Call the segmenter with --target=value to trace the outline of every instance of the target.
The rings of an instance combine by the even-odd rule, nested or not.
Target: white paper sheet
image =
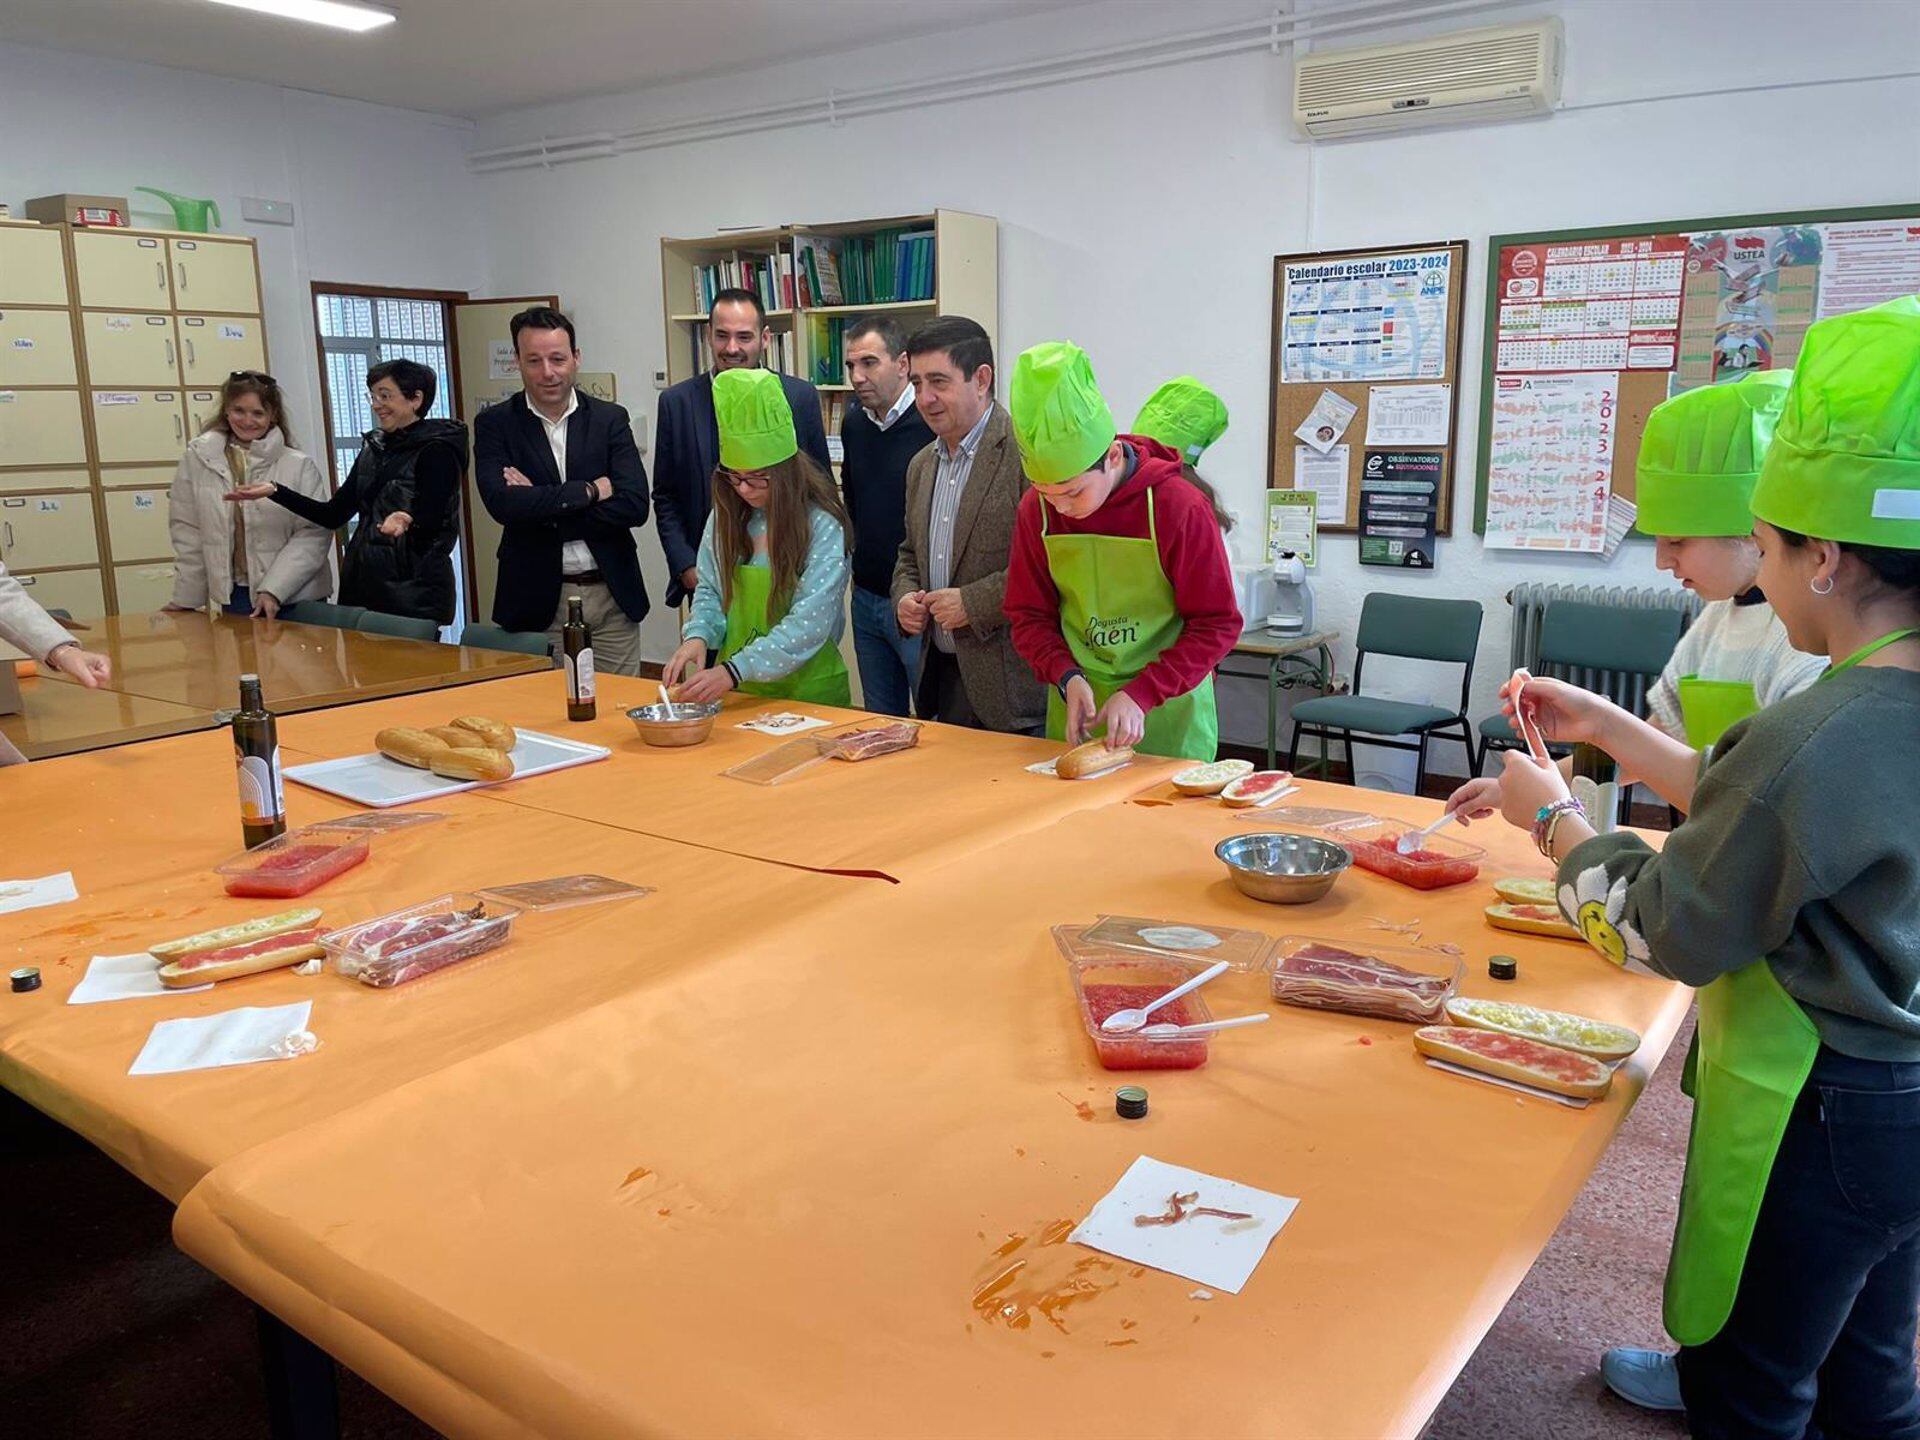
[[[1608,561],[1612,559],[1637,521],[1637,504],[1616,493],[1609,494],[1603,558]]]
[[[773,712],[761,714],[739,724],[738,728],[776,736],[791,735],[826,726],[832,722],[821,718],[806,716],[792,712]]]
[[[1057,772],[1057,757],[1049,760],[1028,765],[1025,769],[1029,773],[1054,779],[1061,779]],[[1125,761],[1090,774],[1074,777],[1075,780],[1084,781],[1102,778],[1130,765],[1132,761]]]
[[[128,999],[195,993],[212,988],[212,982],[194,987],[171,988],[164,986],[158,976],[159,964],[150,953],[94,957],[85,975],[68,997],[68,1004],[86,1004]]]
[[[71,902],[79,897],[71,872],[61,872],[31,880],[0,880],[0,914]]]
[[[1365,443],[1371,447],[1413,446],[1418,447],[1446,446],[1450,438],[1451,385],[1443,384],[1369,388],[1368,414]]]
[[[1314,406],[1294,432],[1302,442],[1323,454],[1340,441],[1358,408],[1356,404],[1329,389],[1323,389]]]
[[[1346,521],[1348,476],[1350,452],[1346,444],[1332,446],[1324,456],[1303,445],[1297,446],[1295,452],[1294,489],[1316,493],[1316,519],[1318,525],[1344,525]]]
[[[1074,1242],[1198,1282],[1213,1289],[1239,1294],[1272,1240],[1296,1210],[1298,1200],[1141,1156],[1068,1238]],[[1168,1210],[1170,1196],[1197,1193],[1196,1205],[1248,1214],[1247,1221],[1193,1214],[1177,1224],[1137,1225],[1134,1217],[1160,1215]]]
[[[162,1074],[263,1062],[291,1058],[283,1048],[292,1037],[307,1030],[312,1004],[311,1000],[274,1007],[247,1007],[209,1016],[165,1020],[156,1024],[128,1073],[132,1075]]]

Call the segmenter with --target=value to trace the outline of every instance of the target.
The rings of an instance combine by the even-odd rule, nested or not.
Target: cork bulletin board
[[[1321,495],[1320,532],[1362,533],[1363,479],[1369,464],[1438,478],[1429,519],[1437,536],[1450,535],[1467,241],[1453,241],[1280,255],[1274,259],[1268,487],[1274,489],[1313,488]]]
[[[1817,320],[1920,290],[1920,203],[1899,206],[1710,217],[1639,225],[1493,236],[1489,239],[1484,369],[1481,386],[1475,528],[1492,548],[1607,555],[1631,529],[1636,511],[1635,469],[1646,418],[1659,403],[1683,391],[1793,364],[1807,328]]]

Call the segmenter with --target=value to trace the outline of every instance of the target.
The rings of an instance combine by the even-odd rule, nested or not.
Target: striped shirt
[[[974,457],[994,407],[990,399],[980,418],[950,454],[943,442],[935,441],[936,472],[930,510],[928,579],[930,590],[946,589],[951,585],[957,515],[970,475]],[[934,644],[949,655],[955,651],[953,637],[945,628],[936,624],[932,628]]]

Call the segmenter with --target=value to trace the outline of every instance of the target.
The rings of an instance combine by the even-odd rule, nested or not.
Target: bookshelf
[[[813,381],[822,393],[823,422],[832,436],[851,393],[842,373],[825,374],[834,363],[837,337],[856,316],[894,314],[910,331],[919,320],[960,313],[978,321],[997,342],[998,289],[997,220],[961,211],[937,210],[929,213],[858,221],[792,225],[697,238],[661,240],[662,291],[668,383],[679,383],[706,369],[706,303],[715,289],[740,283],[761,293],[774,339],[768,365]]]

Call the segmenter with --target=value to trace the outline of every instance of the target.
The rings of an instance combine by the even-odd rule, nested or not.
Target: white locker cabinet
[[[91,494],[36,494],[0,496],[0,559],[10,570],[98,564],[99,556]]]
[[[179,390],[100,390],[92,392],[92,409],[99,460],[104,464],[137,463],[157,465],[177,461],[189,438]]]
[[[110,490],[103,493],[111,553],[115,561],[139,561],[161,559],[173,553],[169,529],[170,489],[163,489]]]
[[[78,390],[22,390],[0,389],[0,456],[9,467],[32,467],[81,465],[88,463]]]
[[[166,242],[158,237],[121,232],[77,228],[71,233],[81,306],[107,309],[172,310],[173,294],[169,272]]]
[[[257,315],[262,312],[252,245],[244,241],[197,238],[169,241],[173,271],[175,308],[187,312],[208,311]]]
[[[0,309],[0,387],[27,386],[74,386],[77,380],[70,312],[63,309]]]
[[[118,612],[124,614],[159,611],[171,601],[175,578],[175,566],[171,561],[159,563],[115,565],[114,572]]]
[[[60,229],[34,224],[0,222],[0,306],[13,305],[67,306],[69,298]]]
[[[190,386],[221,386],[232,372],[241,370],[266,371],[266,356],[263,324],[257,316],[183,314],[178,318],[183,380]]]
[[[97,387],[151,388],[180,385],[179,344],[174,318],[166,315],[119,312],[82,311],[81,324],[90,382]]]
[[[188,390],[186,403],[187,419],[187,429],[190,437],[200,435],[220,412],[220,391],[213,389]]]
[[[85,490],[89,488],[90,474],[84,467],[64,470],[56,469],[9,471],[0,471],[0,493],[19,493],[68,490]]]
[[[33,574],[19,574],[15,577],[31,597],[46,610],[63,610],[73,617],[99,617],[106,613],[101,572],[98,567]],[[84,645],[84,637],[73,637]]]

